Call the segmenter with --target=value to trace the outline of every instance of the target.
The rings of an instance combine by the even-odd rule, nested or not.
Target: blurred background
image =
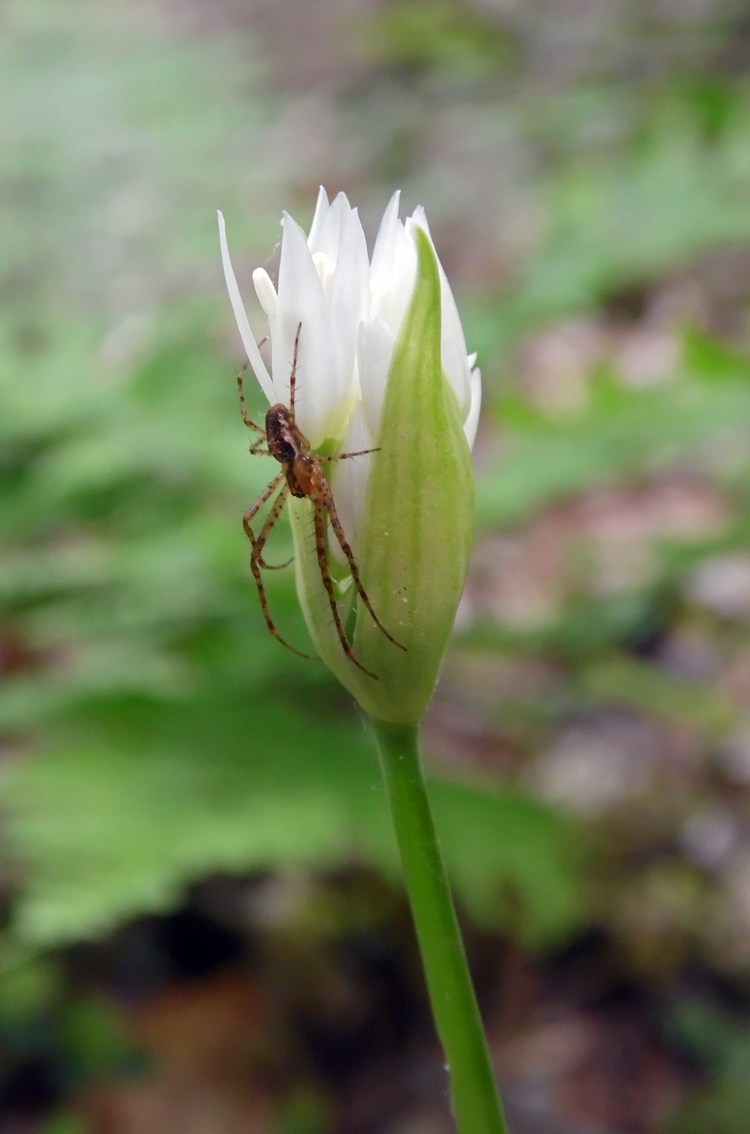
[[[359,205],[371,241],[390,192],[401,186],[405,212],[423,203],[484,375],[485,407],[475,454],[479,521],[474,561],[441,685],[424,730],[432,793],[513,1134],[744,1134],[750,1126],[750,75],[750,13],[742,0],[152,0],[5,0],[0,9],[0,273],[1,594],[0,687],[0,1132],[8,1134],[449,1134],[444,1070],[429,1015],[376,763],[361,718],[322,667],[291,656],[265,632],[239,518],[269,477],[267,463],[249,457],[233,381],[243,357],[219,267],[215,209],[221,207],[248,300],[252,267],[273,262],[282,208],[309,224],[319,183]],[[276,619],[292,642],[305,642],[289,570],[268,581]]]

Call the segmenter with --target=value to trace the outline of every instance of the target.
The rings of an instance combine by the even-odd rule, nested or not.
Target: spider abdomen
[[[315,494],[325,490],[328,482],[324,485],[325,475],[318,460],[310,454],[302,453],[297,455],[286,471],[287,482],[291,492],[296,497],[306,497],[313,498]]]
[[[278,461],[283,464],[291,464],[300,453],[306,452],[309,448],[309,444],[304,436],[297,427],[288,408],[282,404],[276,404],[268,409],[266,416],[266,435],[270,454]]]

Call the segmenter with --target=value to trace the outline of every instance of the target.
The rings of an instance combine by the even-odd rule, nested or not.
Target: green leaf
[[[373,865],[397,881],[400,872],[378,769],[366,735],[317,695],[293,704],[258,693],[250,706],[242,693],[231,697],[218,692],[172,706],[134,699],[103,700],[56,730],[56,741],[45,754],[23,762],[4,777],[0,797],[6,818],[6,856],[22,867],[23,879],[15,904],[11,932],[16,955],[100,935],[125,919],[178,906],[186,885],[214,871],[244,872],[300,866],[325,869],[350,859]],[[552,811],[515,793],[497,793],[437,780],[432,787],[448,865],[462,901],[486,924],[504,925],[522,939],[553,940],[571,930],[581,913],[580,844],[574,828]]]

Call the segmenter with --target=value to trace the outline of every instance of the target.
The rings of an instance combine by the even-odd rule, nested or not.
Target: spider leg
[[[257,536],[252,531],[251,520],[263,504],[269,499],[284,477],[283,472],[273,480],[243,517],[243,527],[252,545],[250,565],[258,592],[264,617],[270,633],[283,645],[292,652],[304,658],[313,657],[301,651],[286,641],[280,634],[271,617],[260,568],[266,566],[262,554],[263,548],[282,511],[289,492],[287,484],[283,484]]]
[[[248,415],[244,392],[244,376],[248,365],[247,362],[237,376],[237,387],[239,396],[242,420],[246,426],[263,435],[263,439],[265,439],[265,430],[252,421]],[[255,449],[251,446],[251,452]],[[256,443],[260,445],[263,441]]]
[[[396,640],[382,623],[375,611],[363,585],[352,550],[345,537],[344,532],[335,507],[330,487],[326,480],[324,489],[326,498],[325,504],[333,530],[340,546],[347,560],[352,576],[356,590],[377,626],[389,641],[402,650],[406,651],[406,647]]]
[[[245,533],[253,545],[257,542],[251,527],[251,523],[253,519],[258,512],[268,500],[284,478],[284,473],[279,473],[266,487],[256,500],[245,512],[242,520]]]
[[[377,680],[377,675],[370,671],[356,658],[348,641],[343,627],[334,594],[332,581],[328,564],[325,540],[325,527],[326,505],[318,500],[314,500],[315,542],[321,577],[327,596],[340,643],[345,654],[359,669],[369,676]]]
[[[252,533],[252,528],[248,528],[253,517],[266,502],[277,487],[284,474],[280,472],[264,490],[251,508],[248,508],[243,518],[243,522],[247,539],[254,543],[256,538]],[[250,450],[254,456],[270,457],[271,455],[268,449],[259,448],[266,439],[266,433],[262,438],[251,445]],[[268,564],[261,556],[260,566],[269,570],[275,570],[279,567],[287,567],[295,556],[287,560],[282,564]]]
[[[298,355],[298,351],[302,324],[300,322],[297,327],[294,343],[293,352],[292,364],[289,381],[290,397],[289,407],[292,419],[294,422],[295,412],[295,398],[296,374]]]
[[[269,570],[279,570],[288,567],[294,560],[294,556],[279,564],[268,564],[262,556],[259,559],[259,565],[262,569]]]
[[[379,447],[358,451],[339,453],[328,456],[323,456],[319,459],[325,463],[332,461],[337,461],[365,455],[379,451]]]

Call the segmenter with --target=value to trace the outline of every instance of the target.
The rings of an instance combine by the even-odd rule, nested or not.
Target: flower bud
[[[290,496],[298,595],[316,650],[371,717],[396,724],[415,723],[423,714],[431,698],[465,578],[473,535],[473,482],[470,457],[479,412],[480,377],[468,356],[456,306],[431,241],[422,209],[404,224],[399,221],[397,194],[386,210],[370,265],[358,216],[341,194],[330,207],[322,190],[309,238],[285,215],[278,294],[264,272],[255,272],[256,291],[269,318],[273,375],[269,376],[252,340],[222,234],[222,248],[230,295],[252,366],[270,400],[288,402],[290,363],[297,343],[295,410],[300,429],[319,455],[374,451],[323,464],[340,528],[352,554],[350,559],[329,522],[321,564],[320,540],[313,538],[316,500]],[[324,574],[329,573],[348,650],[334,619]]]

